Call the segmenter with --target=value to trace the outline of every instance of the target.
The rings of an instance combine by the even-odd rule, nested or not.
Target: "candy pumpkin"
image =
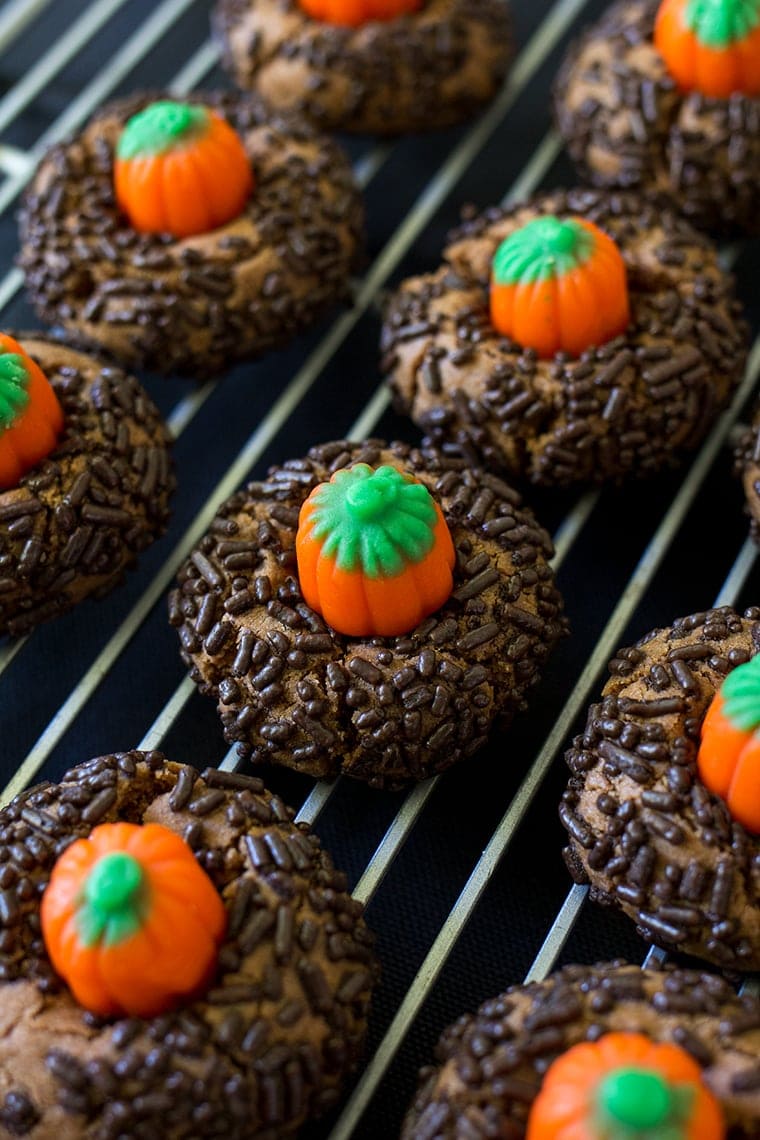
[[[630,319],[626,272],[622,256],[612,239],[592,223],[580,218],[561,219],[547,214],[535,219],[514,232],[500,244],[492,261],[490,308],[492,324],[501,333],[524,347],[534,349],[541,358],[549,358],[561,351],[577,357],[588,347],[606,342],[624,331]]]
[[[760,834],[760,654],[730,672],[713,699],[703,722],[697,764],[701,780],[710,790],[725,800],[732,816],[753,834]]]
[[[82,1006],[102,1016],[153,1016],[175,1005],[182,998],[195,992],[211,977],[226,924],[226,912],[219,894],[183,839],[162,825],[118,823],[97,826],[86,839],[77,840],[57,859],[41,903],[42,934],[52,964]]]
[[[674,1043],[657,1044],[643,1034],[632,1032],[610,1032],[592,1043],[579,1043],[557,1058],[547,1071],[539,1094],[532,1106],[525,1140],[699,1140],[721,1140],[726,1135],[722,1111],[718,1102],[702,1081],[701,1069],[691,1056]]]
[[[145,232],[164,232],[180,238],[210,231],[237,217],[242,211],[253,187],[253,178],[249,161],[238,135],[221,116],[202,106],[159,100],[128,120],[118,140],[114,168],[115,191],[117,202],[135,229]]]
[[[313,19],[335,24],[356,27],[368,22],[389,20],[399,16],[417,11],[421,6],[423,0],[299,0],[300,7]]]
[[[50,454],[63,430],[64,420],[62,409],[52,388],[42,371],[17,341],[5,334],[0,334],[0,489],[7,489],[17,486],[22,475]]]
[[[425,486],[391,466],[370,467],[362,462],[336,472],[330,482],[318,485],[301,507],[296,543],[299,581],[304,598],[336,631],[351,636],[394,636],[411,630],[446,601],[452,591],[455,555],[451,535],[441,512]]]
[[[760,0],[663,0],[656,18],[654,34],[655,44],[671,75],[683,92],[695,91],[709,97],[726,98],[737,92],[752,96],[760,95]]]

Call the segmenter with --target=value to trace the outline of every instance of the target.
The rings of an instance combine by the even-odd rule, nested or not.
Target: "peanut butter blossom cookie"
[[[669,196],[696,226],[760,233],[760,0],[661,0],[618,0],[571,50],[555,82],[555,103],[559,128],[578,167],[598,186],[654,190]]]
[[[78,137],[56,145],[46,154],[25,196],[20,218],[22,250],[19,259],[32,301],[41,317],[104,345],[113,356],[131,365],[207,378],[225,366],[286,342],[344,294],[361,239],[362,206],[347,159],[334,144],[288,116],[274,115],[255,97],[206,93],[182,103],[139,95],[104,108]]]
[[[0,1132],[5,1136],[113,1139],[128,1137],[228,1137],[232,1140],[284,1138],[337,1102],[342,1081],[360,1057],[376,966],[362,912],[317,840],[258,779],[168,762],[160,753],[132,752],[98,758],[69,771],[60,784],[44,784],[14,799],[0,814],[0,836],[6,856],[0,869],[4,930],[0,952]]]
[[[174,487],[168,434],[154,405],[137,381],[117,368],[36,332],[18,341],[0,333],[0,634],[20,635],[42,621],[62,613],[87,596],[100,597],[120,581],[139,553],[165,530],[169,515],[168,502]]]
[[[500,0],[218,0],[213,19],[226,66],[241,87],[258,92],[276,109],[293,110],[324,128],[390,134],[436,128],[464,120],[493,98],[503,81],[512,52],[507,2]]]
[[[611,676],[598,703],[590,708],[585,732],[576,738],[566,758],[573,774],[559,812],[570,837],[565,859],[577,882],[590,882],[592,897],[633,917],[646,940],[738,970],[760,970],[760,656],[760,609],[754,608],[741,615],[726,607],[677,620],[671,628],[652,632],[634,646],[620,651],[610,664]]]
[[[645,970],[619,962],[588,967],[570,965],[542,982],[512,987],[445,1031],[437,1047],[437,1068],[422,1071],[422,1083],[402,1129],[402,1140],[485,1140],[491,1138],[538,1140],[718,1140],[756,1137],[760,1131],[760,1002],[753,996],[737,997],[727,982],[714,975],[677,969]]]
[[[523,206],[492,209],[465,222],[451,237],[441,266],[435,272],[406,280],[388,306],[382,337],[383,362],[398,410],[409,414],[435,444],[454,444],[469,460],[544,484],[564,485],[650,475],[677,462],[698,443],[742,374],[746,336],[730,278],[721,268],[711,244],[674,214],[634,196],[576,190],[543,196]]]
[[[505,726],[524,702],[556,640],[566,631],[561,602],[548,561],[552,544],[513,490],[496,477],[435,452],[375,441],[359,444],[340,441],[313,448],[306,457],[272,469],[264,482],[253,483],[224,503],[209,532],[180,571],[178,586],[170,597],[170,620],[178,629],[182,655],[201,691],[216,698],[226,737],[254,762],[277,762],[316,776],[332,776],[342,771],[378,786],[394,787],[444,769],[483,746],[494,724]]]

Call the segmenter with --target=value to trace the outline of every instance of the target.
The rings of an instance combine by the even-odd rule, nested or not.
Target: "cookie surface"
[[[375,441],[359,444],[340,441],[313,448],[306,457],[270,470],[266,482],[251,484],[223,505],[208,534],[180,571],[178,589],[170,596],[170,620],[178,628],[182,655],[201,691],[216,697],[225,733],[251,761],[282,763],[315,776],[332,776],[340,771],[388,788],[438,772],[482,747],[494,722],[505,724],[521,709],[551,649],[565,629],[561,602],[548,561],[552,550],[549,536],[520,504],[519,496],[497,478],[429,451]],[[456,551],[453,593],[446,603],[407,635],[361,639],[337,634],[303,600],[297,580],[294,547],[299,510],[312,489],[335,471],[356,462],[397,465],[427,487],[443,511]]]
[[[744,491],[746,510],[750,517],[750,527],[752,536],[756,542],[760,541],[760,407],[756,407],[750,425],[742,433],[735,449],[735,473],[741,478]]]
[[[346,294],[348,273],[357,255],[362,227],[362,206],[347,159],[336,145],[289,117],[273,116],[255,97],[206,93],[189,96],[187,102],[206,105],[221,114],[240,135],[254,172],[255,187],[240,217],[208,233],[176,241],[167,235],[138,233],[116,206],[113,187],[113,152],[126,121],[158,97],[137,95],[104,108],[77,137],[53,147],[44,158],[26,194],[20,214],[21,264],[33,304],[43,320],[77,331],[129,365],[208,378],[239,359],[253,357],[284,342],[314,321],[328,306]]]
[[[754,607],[741,616],[728,607],[679,619],[668,629],[655,631],[614,657],[600,703],[590,707],[585,733],[576,737],[566,759],[573,774],[559,811],[570,838],[564,857],[577,882],[590,882],[593,899],[620,908],[637,922],[640,932],[649,941],[739,970],[760,970],[760,841],[731,817],[725,804],[702,784],[695,766],[701,726],[709,704],[727,673],[760,651],[760,609]]]
[[[760,232],[760,99],[737,93],[726,99],[709,98],[696,92],[680,94],[652,40],[658,0],[618,0],[570,51],[558,74],[554,91],[557,123],[572,157],[586,178],[598,186],[659,191],[676,201],[678,208],[696,225],[723,231]]]
[[[676,216],[634,195],[609,195],[587,189],[545,195],[524,206],[492,209],[464,224],[451,238],[438,271],[405,281],[389,305],[382,336],[385,369],[398,410],[410,415],[435,443],[455,443],[469,459],[540,483],[557,485],[615,480],[630,474],[644,476],[671,465],[696,445],[738,381],[745,357],[745,335],[730,277],[720,268],[713,245]],[[491,261],[501,242],[535,217],[576,215],[595,223],[617,242],[627,270],[631,320],[624,334],[573,359],[560,353],[544,360],[499,334],[490,321],[488,296]]]
[[[257,779],[170,763],[161,754],[133,752],[99,758],[70,771],[58,785],[43,785],[19,797],[0,813],[0,834],[7,856],[1,867],[4,930],[0,964],[0,1131],[32,1140],[133,1137],[224,1137],[268,1140],[293,1133],[304,1121],[336,1103],[341,1080],[357,1061],[363,1042],[369,997],[376,971],[361,905],[347,895],[344,881],[313,834],[292,822],[293,813]],[[39,899],[58,852],[74,838],[87,836],[96,824],[117,821],[159,823],[184,836],[221,895],[229,922],[215,977],[206,995],[153,1019],[130,1018],[107,1022],[83,1011],[53,973],[39,934]]]
[[[259,92],[275,109],[293,110],[323,128],[389,134],[438,128],[468,118],[497,93],[512,53],[507,4],[502,0],[428,0],[418,13],[350,28],[316,20],[307,15],[295,0],[219,0],[214,19],[226,66],[241,87]]]
[[[591,966],[568,966],[542,982],[512,987],[500,996],[483,1004],[475,1016],[464,1016],[444,1033],[437,1047],[438,1069],[423,1071],[423,1082],[402,1128],[402,1140],[519,1140],[524,1137],[527,1117],[549,1063],[577,1042],[597,1039],[601,1033],[619,1030],[642,1032],[655,1041],[679,1043],[702,1067],[704,1081],[721,1103],[732,1137],[756,1137],[760,1128],[760,1005],[756,997],[737,997],[726,981],[714,975],[682,970],[643,970],[636,966],[614,963]]]
[[[169,498],[175,486],[168,433],[158,412],[137,380],[113,366],[38,333],[22,337],[23,347],[42,368],[63,407],[65,428],[52,454],[24,475],[16,488],[0,491],[0,632],[18,636],[40,622],[65,612],[87,596],[100,597],[118,583],[141,551],[165,531],[169,515]]]

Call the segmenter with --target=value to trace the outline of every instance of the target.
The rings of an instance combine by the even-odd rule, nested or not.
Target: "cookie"
[[[134,564],[139,553],[165,531],[169,515],[169,499],[175,485],[168,433],[158,412],[137,380],[101,360],[37,332],[23,336],[21,344],[0,336],[0,389],[4,403],[14,386],[11,368],[25,369],[48,389],[56,429],[47,440],[50,446],[27,464],[13,464],[10,450],[15,433],[27,430],[25,421],[35,410],[35,394],[30,388],[31,401],[17,410],[17,421],[0,427],[0,634],[20,635],[43,621],[63,613],[86,597],[100,597],[121,581],[125,570]]]
[[[676,463],[699,442],[739,379],[745,358],[746,333],[734,295],[732,279],[720,268],[712,245],[677,216],[633,195],[574,190],[540,196],[528,204],[490,210],[465,222],[452,236],[437,271],[405,281],[389,304],[382,335],[383,363],[398,411],[409,414],[435,444],[455,444],[470,461],[542,484],[561,485],[618,480],[628,475],[647,476]]]
[[[600,702],[591,706],[584,733],[576,737],[566,757],[572,775],[559,812],[570,837],[564,858],[576,882],[590,882],[592,898],[629,914],[646,940],[738,970],[760,970],[760,841],[737,804],[715,792],[699,741],[715,694],[760,650],[760,608],[749,609],[742,616],[726,606],[677,620],[671,628],[655,631],[615,655]],[[725,759],[726,784],[738,767],[735,757]]]
[[[760,541],[760,405],[754,411],[751,424],[742,431],[735,449],[735,472],[742,481],[746,510],[750,517],[750,528],[752,536],[756,542]]]
[[[44,784],[16,798],[0,814],[4,859],[1,872],[4,935],[0,952],[0,1129],[6,1135],[40,1138],[195,1137],[268,1138],[291,1135],[307,1119],[331,1108],[338,1099],[340,1084],[360,1056],[376,968],[361,906],[346,893],[345,881],[307,827],[294,825],[292,812],[257,779],[208,769],[200,776],[192,767],[169,762],[158,752],[132,752],[98,758],[71,770],[59,784]],[[40,934],[40,895],[47,888],[55,861],[73,840],[95,835],[93,827],[112,822],[159,825],[184,838],[222,907],[225,927],[214,972],[201,992],[158,1015],[109,1018],[83,1010],[52,967],[46,944],[55,949],[46,918],[47,892],[43,904],[44,944]],[[74,937],[87,938],[82,909]],[[157,933],[155,971],[160,968],[161,940]],[[94,904],[90,877],[83,897]],[[144,984],[137,974],[133,989]]]
[[[654,42],[658,0],[617,0],[571,49],[557,76],[554,98],[557,123],[571,156],[585,177],[599,187],[650,190],[667,195],[693,224],[724,232],[759,233],[760,177],[760,20],[755,9],[746,9],[745,32],[755,20],[754,47],[755,63],[747,62],[747,80],[754,75],[753,94],[736,89],[729,95],[715,96],[680,86]],[[733,0],[723,0],[713,8],[725,11],[726,28],[740,8]]]
[[[657,1072],[664,1068],[695,1074],[685,1082],[692,1097],[699,1095],[688,1136],[719,1140],[723,1132],[710,1127],[716,1100],[732,1137],[754,1138],[760,1129],[760,1002],[750,995],[738,997],[725,980],[715,975],[678,969],[648,970],[618,962],[593,966],[568,966],[541,982],[510,987],[505,993],[483,1004],[475,1015],[464,1016],[444,1033],[436,1050],[437,1068],[422,1071],[422,1083],[402,1129],[402,1140],[477,1140],[495,1137],[521,1140],[531,1115],[530,1136],[559,1137],[547,1121],[543,1133],[538,1125],[551,1086],[563,1081],[558,1069],[572,1061],[583,1066],[564,1093],[564,1117],[576,1136],[614,1135],[576,1124],[572,1109],[580,1080],[591,1087],[582,1090],[609,1112],[612,1088],[603,1089],[600,1077],[618,1077],[617,1057],[626,1053],[621,1036],[642,1035],[647,1041],[635,1041],[637,1057]],[[640,1095],[625,1105],[627,1120],[618,1114],[616,1135],[665,1135],[665,1131],[634,1130],[630,1112],[641,1126],[640,1104],[652,1111],[665,1090],[674,1116],[680,1116],[677,1093],[669,1081],[645,1089],[628,1075],[624,1081]],[[620,1111],[623,1080],[618,1082],[616,1108]],[[536,1105],[544,1081],[543,1104]],[[555,1110],[554,1129],[561,1121]],[[687,1135],[679,1130],[667,1135]]]
[[[362,206],[349,164],[337,146],[288,116],[274,116],[254,97],[206,93],[181,104],[141,94],[105,107],[78,136],[54,146],[43,159],[24,199],[20,215],[21,265],[32,302],[41,318],[99,343],[126,365],[209,378],[226,366],[285,343],[346,294],[348,275],[361,241]],[[247,164],[230,190],[230,154],[217,137],[219,121],[236,137]],[[240,194],[245,194],[242,211],[221,223],[220,205],[239,211]],[[213,228],[187,234],[188,217]],[[153,163],[149,177],[141,174],[149,160]],[[179,237],[165,231],[172,223]]]
[[[438,128],[465,120],[494,97],[502,83],[512,54],[508,8],[504,0],[429,0],[419,10],[393,16],[395,10],[417,8],[417,4],[356,4],[356,27],[330,21],[339,20],[347,5],[322,4],[324,19],[315,18],[296,0],[219,0],[213,18],[225,65],[240,86],[258,93],[278,110],[295,111],[325,129],[389,134]]]
[[[430,450],[374,440],[359,444],[341,441],[314,447],[307,456],[271,469],[265,481],[252,483],[223,504],[209,532],[182,567],[169,603],[170,620],[178,629],[182,656],[201,691],[216,698],[226,738],[254,763],[277,762],[320,778],[343,773],[389,788],[442,771],[483,746],[493,725],[504,726],[520,711],[554,644],[566,630],[561,601],[550,567],[551,541],[512,489],[494,476]],[[373,489],[386,478],[428,489],[412,491],[412,511],[429,512],[432,538],[419,520],[409,519],[409,529],[421,528],[423,546],[390,581],[391,600],[374,603],[375,632],[339,632],[329,623],[346,615],[329,611],[327,620],[313,607],[340,588],[348,591],[337,609],[351,613],[367,607],[373,571],[343,570],[339,551],[335,568],[328,557],[319,571],[312,556],[296,565],[299,516],[308,523],[317,488],[346,486],[348,497],[365,493],[350,486],[358,472],[369,488],[345,544],[365,542],[362,553],[382,561],[383,527],[374,518]],[[443,602],[420,583],[421,568],[436,550],[447,563],[440,522],[450,534],[449,597]],[[406,632],[382,623],[404,608]],[[322,529],[326,547],[336,537]],[[446,574],[437,562],[433,576]]]

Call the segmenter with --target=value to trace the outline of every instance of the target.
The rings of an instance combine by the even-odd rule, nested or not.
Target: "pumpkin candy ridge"
[[[726,1132],[720,1105],[704,1083],[699,1065],[682,1047],[669,1042],[657,1043],[642,1033],[612,1030],[593,1042],[582,1042],[571,1047],[550,1065],[529,1115],[526,1140],[651,1140],[660,1134],[671,1140],[722,1140]]]
[[[662,0],[655,22],[654,42],[670,73],[683,91],[697,91],[706,96],[725,99],[738,92],[751,96],[760,94],[760,0]]]
[[[577,358],[587,347],[604,343],[623,332],[630,321],[630,315],[625,266],[618,248],[610,237],[592,223],[581,217],[561,219],[553,215],[541,215],[517,229],[501,242],[493,257],[489,303],[492,323],[498,332],[535,351],[540,358],[549,359],[561,350]]]
[[[710,703],[701,727],[701,741],[697,756],[697,766],[700,778],[708,789],[725,801],[731,816],[753,834],[760,835],[760,654],[738,666],[729,673]]]
[[[152,1016],[165,1010],[207,981],[215,966],[217,949],[226,929],[226,913],[222,899],[182,838],[160,824],[104,824],[66,849],[55,865],[41,903],[42,930],[48,954],[56,971],[65,979],[77,1001],[102,1016],[119,1015]]]
[[[299,5],[304,12],[314,20],[355,28],[370,22],[382,22],[395,19],[403,15],[416,13],[422,6],[424,0],[298,0]]]
[[[144,232],[167,232],[176,238],[184,238],[216,229],[237,217],[243,209],[253,187],[253,176],[245,150],[238,135],[223,117],[205,107],[163,100],[149,105],[128,120],[117,143],[114,167],[114,184],[116,200],[134,228]]]
[[[62,408],[49,382],[42,371],[16,340],[6,334],[0,334],[0,491],[17,486],[22,476],[52,452],[64,428],[64,420]]]
[[[453,584],[454,548],[448,528],[439,507],[422,484],[389,465],[373,470],[363,463],[337,471],[329,482],[316,486],[301,507],[296,543],[299,580],[304,598],[338,632],[348,636],[394,636],[413,629],[428,614],[439,608],[450,595]]]

